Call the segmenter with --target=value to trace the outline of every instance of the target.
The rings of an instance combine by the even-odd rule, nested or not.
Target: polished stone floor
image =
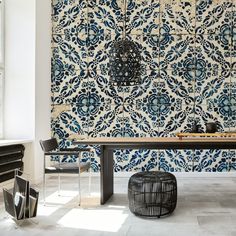
[[[128,178],[123,177],[115,178],[115,194],[106,205],[99,205],[99,177],[93,177],[90,195],[88,193],[88,178],[82,178],[82,203],[80,207],[77,206],[78,201],[76,189],[77,185],[73,177],[63,177],[61,196],[58,196],[57,191],[55,187],[57,183],[55,178],[51,178],[48,182],[46,205],[44,206],[41,197],[38,207],[38,212],[37,217],[32,220],[15,222],[4,210],[2,190],[0,194],[0,235],[5,236],[12,235],[16,236],[52,235],[62,236],[69,235],[84,235],[88,236],[99,235],[124,235],[135,236],[139,235],[178,236],[212,235],[221,236],[236,236],[236,178],[231,177],[229,178],[224,177],[220,178],[199,177],[195,178],[178,177],[178,202],[176,210],[171,216],[160,219],[151,219],[136,217],[128,210],[127,190]],[[41,186],[36,186],[41,193]]]

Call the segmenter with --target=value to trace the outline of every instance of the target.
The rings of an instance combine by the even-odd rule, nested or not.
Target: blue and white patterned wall
[[[143,137],[174,136],[176,132],[190,131],[193,120],[197,120],[201,125],[201,129],[205,131],[205,123],[209,121],[216,121],[219,131],[232,131],[236,129],[236,0],[128,0],[126,31],[129,38],[139,43],[142,54],[142,78],[143,82],[141,86],[118,88],[109,85],[108,64],[109,60],[108,55],[112,41],[122,37],[124,12],[124,0],[52,0],[52,134],[60,140],[60,145],[67,146],[71,144],[68,140],[77,134],[93,137],[116,137],[120,136]],[[158,169],[172,171],[228,171],[236,169],[236,159],[234,150],[127,150],[121,151],[117,150],[115,157],[115,171],[129,171],[137,169]],[[99,170],[99,148],[92,155],[94,171]]]

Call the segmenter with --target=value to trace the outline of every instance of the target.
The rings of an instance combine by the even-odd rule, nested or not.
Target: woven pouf
[[[176,206],[177,200],[177,182],[175,177],[172,173],[157,171],[152,171],[148,172],[142,172],[136,173],[130,177],[128,185],[128,191],[129,207],[130,211],[136,215],[141,216],[154,217],[158,217],[158,218],[163,216],[168,215],[173,212]]]

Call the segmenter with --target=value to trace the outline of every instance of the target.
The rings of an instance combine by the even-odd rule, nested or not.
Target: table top
[[[188,137],[180,139],[177,137],[140,137],[136,138],[132,137],[121,137],[117,138],[111,137],[98,137],[94,138],[89,138],[73,140],[75,144],[96,144],[100,145],[107,144],[145,144],[166,143],[200,143],[204,142],[209,143],[235,143],[236,145],[236,137]]]
[[[221,138],[228,137],[226,138],[232,137],[236,138],[236,133],[234,132],[217,132],[215,133],[176,133],[176,136],[180,138],[187,137],[215,137],[219,138],[220,136]]]

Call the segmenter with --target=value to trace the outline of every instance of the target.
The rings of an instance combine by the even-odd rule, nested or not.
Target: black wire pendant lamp
[[[138,44],[126,38],[126,16],[127,0],[125,0],[125,15],[123,25],[123,30],[122,39],[112,43],[111,48],[109,55],[109,66],[110,84],[120,86],[131,86],[141,84],[141,54],[139,49]]]

